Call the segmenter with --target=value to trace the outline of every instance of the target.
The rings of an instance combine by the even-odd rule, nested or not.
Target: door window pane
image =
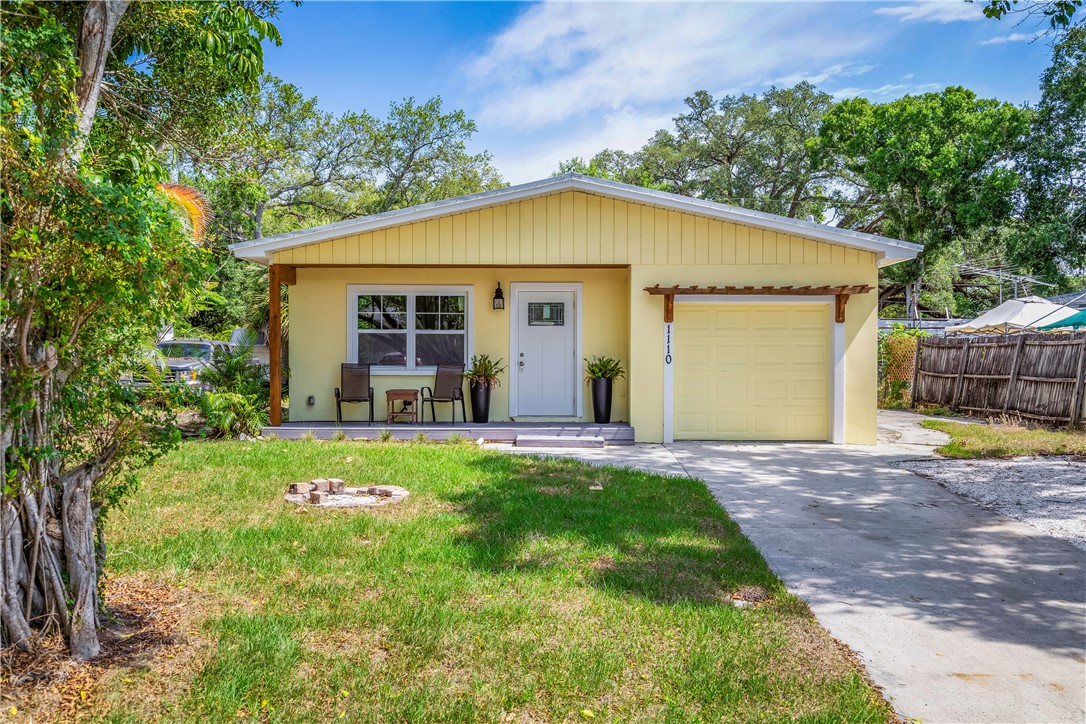
[[[529,326],[564,326],[564,315],[565,307],[564,303],[558,302],[529,302],[528,307],[528,320]]]

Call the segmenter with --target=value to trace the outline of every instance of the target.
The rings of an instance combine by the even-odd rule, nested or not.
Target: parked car
[[[205,389],[207,385],[199,379],[200,372],[209,366],[216,350],[229,350],[232,346],[222,341],[194,339],[174,339],[161,342],[156,347],[161,356],[163,368],[166,373],[166,381],[180,383]]]
[[[200,372],[210,366],[215,350],[229,350],[233,347],[227,343],[215,340],[191,339],[174,339],[161,342],[155,348],[155,365],[163,372],[164,382],[175,383],[206,390],[207,386],[200,378]],[[137,386],[147,385],[148,381],[138,375],[125,375],[122,381]]]

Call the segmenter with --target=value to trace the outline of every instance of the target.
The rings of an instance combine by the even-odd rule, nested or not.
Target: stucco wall
[[[386,269],[344,267],[340,268],[298,268],[296,284],[289,287],[290,343],[290,421],[335,420],[334,387],[338,386],[339,365],[347,359],[347,286],[357,284],[474,286],[473,352],[510,361],[510,310],[496,311],[492,308],[493,291],[500,281],[508,296],[512,282],[583,282],[583,356],[604,355],[629,360],[628,269],[487,268],[414,268]],[[385,418],[385,389],[414,388],[433,384],[433,373],[374,376],[376,420]],[[500,387],[492,392],[490,420],[508,420],[508,370]],[[616,385],[613,406],[613,420],[629,421],[627,385],[623,380]],[[364,420],[367,412],[362,404],[344,405],[344,420]],[[582,420],[591,421],[591,404],[586,390]],[[437,406],[438,419],[449,420],[449,405]],[[316,397],[316,405],[307,405],[309,395]]]

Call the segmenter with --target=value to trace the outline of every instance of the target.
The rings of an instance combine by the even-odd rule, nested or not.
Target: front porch
[[[265,427],[261,434],[276,436],[281,439],[302,439],[308,434],[317,439],[331,439],[340,431],[352,440],[377,440],[387,429],[396,440],[414,440],[420,432],[431,440],[445,440],[454,435],[487,442],[515,444],[519,436],[523,441],[528,438],[552,440],[562,446],[588,446],[601,440],[607,445],[634,445],[634,428],[627,423],[620,422],[605,424],[562,422],[547,423],[533,422],[500,422],[483,424],[463,423],[451,425],[446,422],[422,424],[390,424],[377,421],[371,426],[363,422],[348,421],[340,425],[333,421],[302,421],[298,422],[285,422],[278,426]]]

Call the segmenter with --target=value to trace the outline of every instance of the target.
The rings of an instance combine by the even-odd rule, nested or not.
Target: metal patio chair
[[[430,403],[432,420],[436,423],[435,403],[448,403],[452,405],[452,424],[455,424],[455,401],[459,400],[464,422],[466,422],[466,411],[463,393],[463,388],[464,365],[438,365],[433,389],[427,386],[422,387],[422,404]],[[424,421],[420,415],[420,423]]]
[[[374,418],[374,391],[371,385],[370,365],[343,363],[341,367],[341,387],[336,387],[335,391],[337,414],[337,423],[342,425],[342,403],[357,403],[368,402],[369,410],[368,424],[372,425]]]

